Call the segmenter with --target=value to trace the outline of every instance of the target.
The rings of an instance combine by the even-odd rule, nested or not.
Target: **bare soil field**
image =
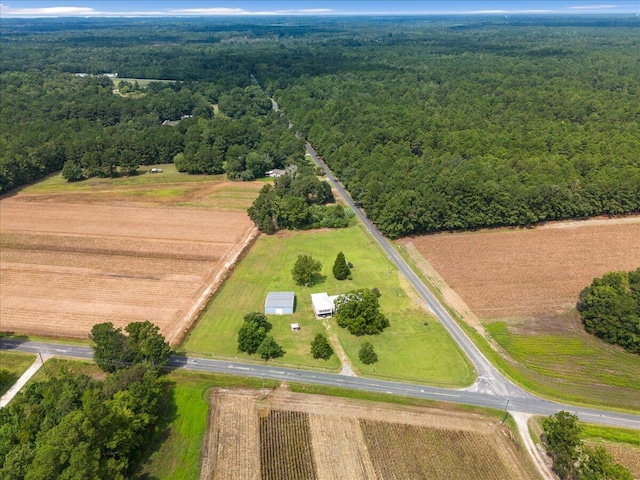
[[[228,209],[211,206],[218,192],[220,206],[235,187],[227,181],[198,185],[203,201],[195,208],[176,205],[194,201],[193,191],[188,197],[177,195],[169,202],[164,194],[166,186],[109,187],[107,192],[100,188],[93,191],[30,193],[29,189],[0,200],[0,330],[22,334],[85,338],[94,324],[109,321],[119,328],[133,321],[148,320],[156,324],[172,344],[178,344],[197,312],[256,233],[245,211],[234,208],[236,204],[246,204],[248,199],[230,200]],[[149,193],[142,202],[133,200],[130,192],[136,188]]]
[[[515,317],[532,317],[553,316],[567,312],[575,306],[579,292],[594,279],[610,271],[631,270],[640,267],[640,216],[618,219],[562,222],[531,229],[505,229],[451,234],[447,233],[404,239],[399,243],[415,246],[451,288],[456,292],[475,314],[482,319],[503,319]]]
[[[518,479],[537,478],[526,454],[514,440],[509,429],[496,419],[475,413],[383,404],[332,397],[294,393],[280,387],[274,391],[229,390],[219,389],[213,391],[208,433],[203,454],[201,479],[224,479],[258,478],[265,480],[292,478],[330,480],[433,478]],[[228,462],[224,456],[230,442],[234,444],[232,450],[233,462]]]

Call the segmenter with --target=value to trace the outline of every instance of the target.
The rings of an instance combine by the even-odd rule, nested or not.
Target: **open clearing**
[[[523,385],[542,394],[572,402],[611,406],[636,411],[640,408],[640,357],[608,344],[584,331],[575,307],[579,291],[590,284],[592,279],[610,271],[636,269],[640,264],[640,217],[617,218],[554,223],[533,229],[506,229],[454,234],[443,234],[400,240],[415,261],[416,247],[426,260],[417,259],[416,264],[442,294],[446,301],[469,323],[483,332],[485,327],[499,352],[507,354],[512,376]]]
[[[356,372],[374,376],[424,382],[431,384],[458,387],[466,386],[473,382],[474,373],[467,360],[439,322],[423,306],[410,286],[402,281],[397,270],[359,225],[343,229],[281,233],[271,236],[261,235],[234,271],[233,275],[218,292],[183,345],[187,354],[208,355],[224,358],[261,361],[260,359],[237,351],[237,333],[242,324],[244,314],[253,311],[263,311],[266,294],[270,291],[296,291],[296,306],[294,315],[268,315],[272,328],[269,333],[285,350],[285,356],[268,362],[277,364],[308,368],[339,369],[339,363],[334,354],[329,361],[313,359],[310,353],[310,342],[317,333],[327,334],[342,345]],[[355,337],[338,326],[334,319],[322,321],[316,319],[312,309],[310,294],[317,292],[339,294],[366,287],[376,287],[381,291],[380,303],[382,311],[388,316],[391,326],[378,336]],[[294,283],[291,272],[298,255],[309,255],[321,262],[326,280],[312,287],[300,287]],[[334,278],[331,271],[336,256],[341,250],[354,266],[351,280],[339,281]],[[372,365],[365,365],[358,359],[358,351],[363,341],[372,341],[380,360]],[[292,322],[300,323],[301,331],[293,333],[289,327]]]
[[[326,479],[406,479],[411,478],[456,479],[463,478],[488,479],[537,478],[527,455],[514,440],[511,431],[497,419],[479,414],[422,407],[398,406],[315,395],[292,393],[285,389],[267,390],[237,390],[215,389],[212,394],[208,434],[203,447],[201,479],[237,479],[278,480],[285,478]]]
[[[242,187],[217,177],[204,181],[179,183],[189,177],[169,171],[176,194],[166,195],[168,185],[161,174],[118,179],[95,179],[68,185],[55,176],[0,201],[0,243],[0,311],[2,331],[35,335],[85,338],[94,324],[109,321],[121,327],[131,322],[148,320],[156,324],[171,343],[178,343],[206,298],[221,281],[233,260],[256,234],[245,210],[260,185],[248,187],[245,196],[235,193]]]

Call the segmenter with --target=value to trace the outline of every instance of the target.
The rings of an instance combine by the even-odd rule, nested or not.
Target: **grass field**
[[[390,318],[391,327],[380,335],[371,337],[353,337],[330,320],[330,334],[335,333],[357,371],[374,376],[399,378],[442,385],[461,386],[470,384],[473,380],[472,368],[438,321],[419,306],[413,292],[399,278],[397,271],[359,225],[345,229],[308,232],[293,232],[270,236],[261,236],[248,254],[237,267],[233,275],[219,291],[202,316],[198,324],[183,345],[185,352],[230,358],[255,359],[237,351],[237,332],[241,325],[244,314],[251,311],[262,311],[267,291],[295,291],[297,296],[296,312],[291,316],[268,316],[273,328],[271,333],[287,353],[274,363],[336,370],[340,366],[335,355],[330,361],[314,360],[309,354],[310,342],[317,332],[327,332],[322,323],[315,319],[311,306],[310,293],[327,291],[330,295],[344,293],[357,288],[376,287],[382,292],[380,301],[383,312]],[[325,282],[310,288],[296,286],[290,274],[299,254],[309,254],[322,263]],[[353,265],[352,280],[336,281],[330,272],[336,255],[341,250]],[[363,340],[372,341],[381,360],[372,366],[364,366],[359,362],[357,352]],[[301,332],[293,333],[289,328],[292,321],[301,324]]]
[[[216,387],[258,388],[260,387],[273,388],[278,382],[268,380],[264,381],[249,378],[181,371],[177,370],[169,373],[166,378],[173,385],[171,407],[167,412],[164,426],[151,446],[152,453],[141,467],[140,476],[147,475],[151,478],[173,480],[196,480],[200,478],[200,457],[202,440],[206,432],[209,407],[210,389]]]
[[[59,173],[50,176],[36,183],[20,189],[20,193],[27,194],[32,198],[49,201],[53,199],[53,195],[65,195],[66,200],[78,202],[132,202],[151,205],[166,205],[200,207],[222,211],[234,211],[244,213],[251,204],[264,184],[264,181],[248,182],[229,182],[224,175],[194,175],[178,172],[173,164],[164,164],[149,166],[140,166],[136,175],[113,178],[92,178],[70,183],[63,179]],[[151,174],[150,170],[154,167],[160,167],[164,172]]]
[[[0,396],[4,395],[11,387],[29,367],[35,360],[36,356],[32,354],[4,351],[6,350],[0,350],[0,370],[5,370],[9,372],[9,376],[4,382],[0,383]]]
[[[84,374],[100,379],[105,378],[105,374],[95,363],[88,361],[74,360],[70,360],[58,358],[51,358],[45,362],[43,366],[34,374],[29,383],[49,380],[49,379],[67,374],[75,375]]]
[[[598,339],[578,329],[572,333],[559,332],[535,335],[518,333],[517,328],[504,322],[485,323],[486,328],[495,340],[519,363],[515,367],[518,373],[533,382],[532,387],[545,395],[573,402],[607,405],[634,411],[640,411],[640,359],[618,347],[606,344]]]

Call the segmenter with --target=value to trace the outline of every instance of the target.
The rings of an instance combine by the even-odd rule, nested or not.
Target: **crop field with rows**
[[[35,185],[0,201],[0,311],[2,332],[59,337],[86,338],[94,324],[108,321],[121,328],[131,322],[148,320],[157,325],[172,344],[178,344],[205,301],[220,283],[239,254],[250,242],[256,232],[246,212],[221,206],[229,194],[226,182],[214,179],[199,183],[200,196],[176,197],[169,201],[160,193],[167,185],[128,186],[125,178],[107,185],[56,185],[56,189]],[[131,189],[148,193],[143,199],[129,195]],[[255,195],[254,186],[246,191],[247,197]],[[241,201],[246,205],[250,204],[250,197]]]
[[[209,430],[203,447],[201,479],[258,479],[262,480],[301,479],[325,480],[336,479],[398,480],[412,478],[437,479],[522,479],[537,478],[525,452],[515,441],[511,431],[496,418],[475,413],[383,404],[316,395],[298,394],[282,388],[274,390],[214,390],[210,409]]]

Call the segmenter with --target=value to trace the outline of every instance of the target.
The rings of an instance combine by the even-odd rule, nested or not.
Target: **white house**
[[[321,293],[311,294],[311,298],[313,307],[315,313],[318,318],[329,317],[335,314],[335,308],[334,301],[339,295],[330,296],[325,292]]]

